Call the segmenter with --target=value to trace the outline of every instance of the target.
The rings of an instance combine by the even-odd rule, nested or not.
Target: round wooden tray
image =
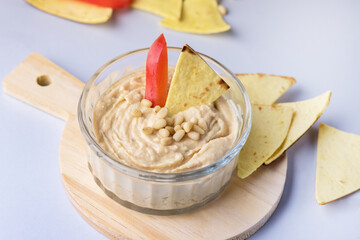
[[[286,154],[270,165],[261,167],[249,177],[243,180],[233,176],[227,189],[216,199],[201,208],[184,214],[168,216],[147,215],[125,208],[107,196],[95,182],[93,177],[88,168],[87,160],[86,145],[79,128],[76,116],[76,107],[84,84],[68,73],[45,58],[37,54],[32,54],[11,73],[4,79],[4,91],[30,104],[67,121],[60,143],[60,167],[64,186],[69,197],[74,206],[87,222],[103,234],[112,239],[245,239],[257,231],[269,218],[276,208],[280,200],[286,179],[287,163]],[[47,86],[39,86],[39,76],[48,77]]]

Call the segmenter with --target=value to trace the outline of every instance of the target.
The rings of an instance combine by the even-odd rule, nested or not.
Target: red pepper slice
[[[77,0],[80,1],[85,2],[96,5],[103,7],[116,8],[125,8],[130,6],[131,2],[131,0]]]
[[[168,92],[168,67],[167,46],[165,38],[162,33],[154,42],[150,48],[147,56],[146,69],[146,80],[145,99],[149,100],[153,103],[152,106],[154,107],[158,105],[161,107],[165,106],[166,101]]]

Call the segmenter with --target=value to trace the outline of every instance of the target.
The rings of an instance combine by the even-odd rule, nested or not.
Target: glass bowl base
[[[88,163],[88,167],[93,176],[94,179],[96,183],[103,191],[106,195],[116,202],[120,204],[125,207],[138,212],[147,214],[163,216],[182,214],[201,207],[215,199],[222,193],[229,184],[230,180],[225,184],[216,192],[209,195],[202,201],[194,204],[190,206],[184,208],[170,209],[155,209],[142,207],[128,201],[123,200],[111,191],[106,188],[102,183],[99,178],[96,177],[93,173],[92,167]]]

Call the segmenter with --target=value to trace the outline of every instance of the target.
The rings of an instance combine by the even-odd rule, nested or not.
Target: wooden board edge
[[[68,187],[64,178],[62,176],[62,182],[66,193],[72,204],[76,210],[85,221],[91,226],[99,232],[110,239],[123,240],[132,240],[132,239],[124,237],[124,236],[118,234],[118,233],[111,231],[100,223],[96,221],[95,221],[89,216],[90,214],[85,210],[80,205],[76,200],[74,194],[75,196],[75,194],[71,192],[70,188]]]
[[[229,238],[232,240],[244,240],[250,237],[254,234],[261,228],[265,225],[275,211],[282,197],[285,184],[285,182],[284,181],[284,185],[280,195],[278,199],[274,205],[270,210],[258,223],[247,230],[247,232],[245,232],[233,237],[234,238]],[[286,160],[287,162],[287,157]]]

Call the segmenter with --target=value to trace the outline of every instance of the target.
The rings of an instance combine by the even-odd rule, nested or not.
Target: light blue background
[[[186,42],[199,52],[203,52],[215,58],[237,73],[269,73],[296,77],[297,82],[279,101],[295,101],[310,98],[329,90],[333,91],[330,105],[318,122],[288,151],[289,167],[284,193],[278,208],[267,224],[249,239],[360,239],[360,192],[325,206],[317,205],[314,194],[316,158],[316,144],[319,121],[360,135],[360,0],[223,0],[229,12],[224,18],[233,27],[230,32],[214,35],[196,35],[172,31],[159,26],[159,17],[144,12],[133,10],[116,11],[109,23],[98,25],[86,25],[65,20],[42,12],[19,0],[0,0],[0,80],[4,77],[32,52],[40,53],[85,82],[106,61],[126,51],[149,46],[158,35],[164,32],[169,46],[181,46]],[[61,182],[58,159],[59,144],[64,122],[6,95],[0,89],[0,162],[1,166],[0,185],[0,239],[106,239],[83,220],[67,198]]]

